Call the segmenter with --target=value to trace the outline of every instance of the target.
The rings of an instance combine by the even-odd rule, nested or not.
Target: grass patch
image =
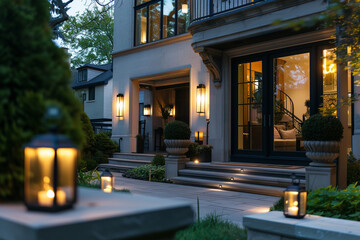
[[[226,220],[224,220],[219,216],[215,214],[209,214],[198,222],[194,224],[188,228],[184,230],[177,232],[175,239],[178,240],[247,240],[247,235],[246,230],[241,228],[237,225]]]

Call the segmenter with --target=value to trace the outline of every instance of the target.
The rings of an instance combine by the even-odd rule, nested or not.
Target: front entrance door
[[[301,128],[304,120],[312,114],[316,113],[319,106],[323,88],[322,72],[318,71],[322,65],[322,54],[324,47],[320,45],[287,50],[271,52],[232,60],[232,161],[239,161],[284,164],[303,165],[308,164],[301,137]]]

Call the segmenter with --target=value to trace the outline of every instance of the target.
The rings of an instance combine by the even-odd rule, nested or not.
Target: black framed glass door
[[[285,49],[232,60],[232,150],[231,161],[271,163],[282,164],[305,165],[309,162],[306,158],[302,139],[300,134],[303,121],[316,112],[319,106],[322,93],[322,75],[321,68],[322,64],[321,53],[323,45]]]

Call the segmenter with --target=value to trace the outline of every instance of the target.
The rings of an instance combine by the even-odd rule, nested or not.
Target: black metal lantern
[[[71,208],[76,201],[76,170],[78,151],[76,147],[71,142],[67,137],[53,133],[35,136],[31,142],[25,146],[25,205],[29,210],[50,211],[58,211]]]
[[[299,186],[300,180],[298,179],[293,178],[293,185],[289,186],[284,192],[284,213],[285,217],[294,218],[303,218],[306,214],[306,209],[307,193],[304,188],[303,188]]]
[[[196,112],[202,114],[206,113],[205,112],[205,86],[204,84],[200,84],[197,86],[196,103]]]
[[[103,192],[109,193],[113,192],[114,186],[114,178],[110,171],[107,169],[104,171],[103,171],[100,177],[101,179],[101,188]]]
[[[148,104],[144,106],[144,108],[143,115],[146,116],[150,116],[151,114],[151,105]]]

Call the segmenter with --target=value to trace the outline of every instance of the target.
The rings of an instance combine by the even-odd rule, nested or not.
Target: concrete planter
[[[339,156],[339,152],[340,142],[336,141],[304,141],[304,146],[306,150],[306,156],[313,161],[309,164],[312,166],[333,166],[335,165],[334,160]]]
[[[169,139],[165,139],[164,142],[166,146],[166,151],[171,155],[184,155],[188,150],[188,148],[191,143],[191,141],[189,140]]]

